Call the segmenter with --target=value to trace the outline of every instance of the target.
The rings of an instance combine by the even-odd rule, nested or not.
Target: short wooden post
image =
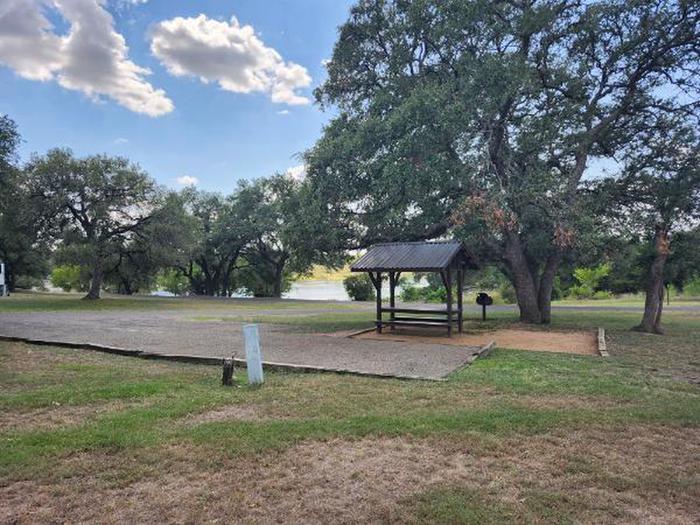
[[[234,358],[233,357],[229,358],[224,358],[223,362],[223,366],[222,385],[226,386],[230,386],[233,384],[234,366]]]
[[[263,379],[262,358],[260,349],[258,325],[254,324],[247,324],[243,328],[246,356],[246,364],[249,384],[255,385],[263,383]]]

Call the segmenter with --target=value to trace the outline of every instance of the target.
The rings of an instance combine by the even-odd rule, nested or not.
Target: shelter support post
[[[389,300],[390,308],[395,308],[395,295],[396,273],[394,272],[389,272]],[[391,322],[390,327],[390,331],[394,331],[395,329],[394,323],[395,319],[395,312],[392,310],[390,313],[390,318]]]
[[[446,297],[447,323],[447,334],[450,338],[452,334],[452,321],[453,323],[452,314],[452,276],[450,268],[446,268],[448,269],[443,273],[443,278],[446,290]]]
[[[464,275],[464,269],[460,269],[458,272],[458,281],[457,296],[458,318],[458,332],[461,333],[463,332],[463,297]]]
[[[382,289],[382,272],[376,272],[376,276],[372,279],[372,274],[370,271],[370,276],[374,283],[376,291],[376,327],[377,333],[382,334],[382,299],[381,295]]]

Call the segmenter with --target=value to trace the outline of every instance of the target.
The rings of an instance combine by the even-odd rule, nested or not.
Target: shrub
[[[515,304],[517,301],[517,297],[514,289],[512,285],[509,283],[501,286],[498,291],[502,299],[505,304]]]
[[[347,277],[343,280],[343,284],[346,291],[351,300],[358,301],[367,301],[374,300],[376,297],[374,285],[368,275],[364,273],[360,275],[352,275]]]
[[[156,286],[161,289],[169,292],[175,295],[185,295],[189,289],[189,282],[188,278],[175,269],[167,269],[160,272],[156,279]]]
[[[446,302],[447,297],[447,293],[445,288],[442,286],[438,288],[427,287],[426,289],[425,298],[426,302],[433,303],[442,303]],[[453,300],[457,299],[456,298],[454,292],[453,293]]]
[[[28,275],[18,275],[15,280],[15,288],[18,289],[30,290],[33,289],[45,290],[45,286],[43,280],[39,277]]]
[[[594,290],[598,288],[602,279],[608,276],[611,270],[611,264],[605,263],[593,268],[585,268],[581,267],[574,270],[574,276],[580,285],[588,288]]]
[[[610,293],[598,289],[602,280],[609,275],[612,268],[610,264],[605,263],[593,268],[576,268],[573,274],[578,284],[574,285],[569,288],[569,296],[578,299],[590,299],[594,298],[601,299],[610,297]]]
[[[424,292],[425,288],[411,285],[407,285],[401,288],[400,295],[402,302],[419,302],[425,300],[425,294]]]
[[[569,292],[570,297],[577,299],[589,299],[593,297],[594,292],[592,288],[586,285],[574,285],[570,287]]]
[[[700,276],[694,278],[685,284],[683,288],[683,295],[687,297],[700,297]]]
[[[60,288],[66,292],[73,290],[83,291],[87,288],[81,267],[77,265],[66,265],[57,266],[51,271],[50,280],[53,286]]]

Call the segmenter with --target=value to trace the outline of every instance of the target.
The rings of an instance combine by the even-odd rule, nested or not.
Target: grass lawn
[[[0,299],[0,312],[81,311],[104,310],[183,310],[228,311],[232,309],[254,312],[258,310],[280,310],[308,308],[309,301],[282,300],[247,298],[240,299],[199,297],[195,298],[172,298],[149,296],[125,296],[104,294],[99,301],[82,300],[84,294],[68,293],[22,293],[14,293],[9,297]],[[352,303],[324,303],[322,308],[336,310],[349,309],[353,307]]]
[[[666,315],[667,336],[649,336],[628,331],[639,317],[635,312],[557,312],[554,327],[607,327],[610,359],[499,349],[442,383],[374,379],[327,374],[268,373],[263,388],[248,388],[240,371],[237,388],[220,387],[220,370],[215,367],[149,361],[83,351],[0,342],[0,522],[163,522],[274,522],[527,523],[696,522],[700,487],[700,315],[696,312],[673,312]],[[246,315],[261,322],[291,323],[303,330],[343,329],[367,322],[367,312],[331,312],[307,315],[259,314],[254,310],[287,309],[290,303],[253,302],[248,313],[221,307],[221,318],[238,320]],[[167,299],[112,300],[99,308],[179,308]],[[472,329],[513,324],[513,315],[501,312],[485,325],[470,323]],[[46,309],[46,299],[14,298],[25,305],[7,309]],[[62,298],[66,311],[95,304]]]

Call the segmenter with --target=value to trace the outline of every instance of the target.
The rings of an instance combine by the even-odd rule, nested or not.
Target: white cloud
[[[19,75],[27,79],[44,81],[55,80],[65,88],[83,92],[96,101],[105,96],[133,111],[151,116],[160,116],[173,110],[173,104],[163,90],[156,89],[144,79],[151,72],[128,59],[128,49],[124,37],[115,31],[112,17],[104,6],[104,0],[3,0],[0,6],[0,62],[11,68]],[[57,35],[43,12],[47,8],[57,9],[70,26],[67,35]]]
[[[129,8],[136,6],[144,5],[150,0],[109,0],[110,4],[114,6],[120,13]]]
[[[182,186],[194,186],[198,184],[199,182],[198,178],[193,176],[183,175],[185,176],[180,176],[175,179],[176,183]]]
[[[306,167],[304,164],[291,167],[286,170],[286,175],[296,180],[303,180],[306,174]]]
[[[115,145],[120,145],[128,143],[130,141],[126,138],[122,137],[118,137],[113,141]]]
[[[290,111],[286,109],[281,110],[277,111],[277,114],[282,115],[289,115],[290,113]]]
[[[294,105],[302,105],[311,102],[308,98],[297,93],[298,89],[311,85],[311,77],[303,66],[290,62],[285,62],[276,50],[264,45],[251,25],[241,25],[234,16],[229,22],[215,20],[201,14],[194,18],[178,17],[158,23],[152,31],[151,50],[172,75],[179,76],[196,76],[204,83],[217,82],[222,89],[238,93],[264,92],[268,94],[273,102]]]

